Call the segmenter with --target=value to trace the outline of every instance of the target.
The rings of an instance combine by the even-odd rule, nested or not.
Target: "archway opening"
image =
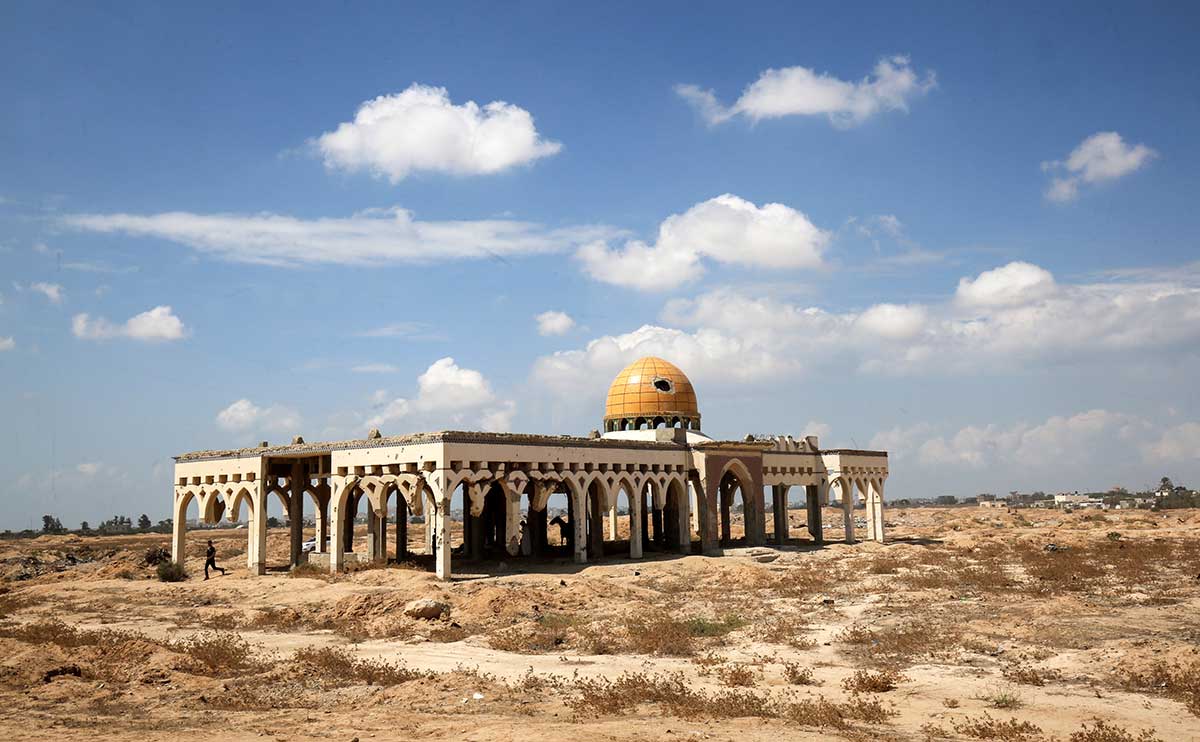
[[[746,512],[745,501],[746,485],[732,468],[724,474],[721,480],[718,491],[719,511],[720,545],[724,547],[732,546],[736,543],[744,543],[746,535]]]

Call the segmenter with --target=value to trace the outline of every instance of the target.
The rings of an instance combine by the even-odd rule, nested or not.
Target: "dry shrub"
[[[960,721],[953,721],[954,730],[959,734],[976,739],[993,740],[1005,740],[1016,742],[1035,739],[1043,734],[1041,728],[1030,722],[1020,721],[1014,718],[1004,721],[993,718],[985,712],[980,718],[966,718]]]
[[[306,647],[296,651],[292,660],[306,669],[308,676],[330,686],[335,686],[356,683],[385,686],[397,685],[414,680],[432,677],[432,673],[408,669],[404,665],[357,658],[347,648],[329,647],[318,648]]]
[[[1029,665],[1017,664],[1012,664],[1003,669],[1002,673],[1005,678],[1011,682],[1041,687],[1049,680],[1058,679],[1058,673],[1051,671],[1039,670]]]
[[[728,666],[726,667],[719,667],[716,671],[716,675],[724,685],[731,687],[749,687],[754,685],[754,673],[750,668],[743,666]]]
[[[202,673],[216,677],[258,673],[265,669],[266,664],[256,658],[249,642],[238,634],[231,632],[214,632],[206,634],[195,634],[171,644],[173,649],[187,655],[200,663],[203,667]]]
[[[305,627],[303,618],[299,612],[290,608],[265,607],[259,610],[248,623],[249,628],[264,630],[268,629],[286,632],[301,630]]]
[[[489,636],[488,643],[492,649],[517,653],[543,653],[559,650],[568,640],[567,632],[564,627],[548,626],[538,621],[501,630]]]
[[[958,634],[954,631],[927,623],[904,623],[896,626],[872,629],[858,624],[850,626],[837,636],[837,640],[852,647],[851,652],[865,661],[886,667],[905,664],[917,658],[934,656],[945,652],[957,642]]]
[[[624,624],[627,647],[631,653],[674,656],[690,656],[696,653],[696,641],[687,623],[664,615],[659,615],[649,618],[639,617],[627,617]]]
[[[774,700],[769,696],[741,690],[724,690],[709,694],[695,688],[681,672],[664,675],[649,675],[642,673],[626,673],[614,680],[603,678],[574,680],[572,689],[578,694],[568,699],[567,704],[579,714],[596,716],[608,713],[627,713],[642,705],[658,706],[664,713],[686,719],[718,719],[752,717],[786,720],[794,724],[817,727],[848,728],[853,720],[880,724],[896,713],[875,699],[860,699],[847,703],[834,703],[822,698],[791,700]]]
[[[900,682],[907,680],[905,676],[892,669],[886,669],[874,673],[867,670],[859,670],[843,680],[842,687],[847,691],[853,693],[880,693],[894,690]]]
[[[180,582],[187,579],[187,575],[183,565],[179,563],[171,561],[165,561],[157,564],[156,573],[159,580],[163,582]]]
[[[0,637],[11,638],[33,644],[53,644],[66,649],[91,646],[109,649],[125,641],[144,640],[144,636],[135,633],[114,631],[106,629],[96,630],[81,629],[66,624],[57,618],[21,624],[0,624]]]
[[[807,667],[803,667],[797,663],[787,662],[783,664],[784,672],[784,676],[788,683],[794,685],[819,685],[821,682],[815,679],[812,668]]]
[[[1200,661],[1193,661],[1189,664],[1177,663],[1172,664],[1159,660],[1144,672],[1127,671],[1121,679],[1123,686],[1129,690],[1161,694],[1184,704],[1192,714],[1200,716]]]
[[[985,694],[976,696],[977,700],[985,701],[994,708],[1001,709],[1016,709],[1021,707],[1025,704],[1019,692],[1014,686],[1008,685],[996,687]]]
[[[1157,736],[1153,729],[1143,729],[1136,735],[1120,727],[1107,723],[1096,717],[1090,725],[1084,721],[1080,730],[1072,733],[1069,738],[1069,742],[1163,742]]]
[[[806,620],[800,617],[772,617],[765,624],[759,638],[768,643],[786,645],[799,650],[813,649],[817,645],[814,640],[805,635],[808,628]]]
[[[26,605],[26,599],[5,590],[0,596],[0,619],[6,618]]]
[[[882,575],[892,575],[897,574],[900,566],[903,566],[902,562],[894,556],[889,554],[875,556],[869,563],[866,571],[871,574]]]
[[[960,703],[957,699],[948,697],[943,699],[943,705],[947,708],[954,709],[959,707]]]

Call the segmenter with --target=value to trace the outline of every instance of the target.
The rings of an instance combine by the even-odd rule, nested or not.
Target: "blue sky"
[[[51,510],[70,523],[122,513],[166,517],[172,453],[303,435],[309,440],[452,427],[581,434],[598,425],[606,384],[624,363],[646,353],[667,356],[694,377],[708,433],[819,432],[824,446],[883,446],[893,453],[887,497],[1146,485],[1164,475],[1195,483],[1200,473],[1200,406],[1194,393],[1200,332],[1200,213],[1195,209],[1200,93],[1194,45],[1200,12],[1185,4],[939,5],[613,4],[591,9],[553,4],[429,6],[282,4],[214,8],[38,2],[0,8],[0,332],[0,527],[22,527]]]

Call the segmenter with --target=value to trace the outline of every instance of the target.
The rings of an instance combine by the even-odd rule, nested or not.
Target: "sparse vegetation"
[[[1027,740],[1034,740],[1042,735],[1042,729],[1032,722],[1022,721],[1012,718],[1006,721],[993,718],[985,712],[980,718],[967,718],[953,722],[954,732],[971,738],[986,740],[1001,740],[1013,742],[1023,742]]]
[[[157,564],[156,573],[159,580],[163,582],[179,582],[187,579],[187,575],[184,566],[179,563],[171,561],[162,561]]]
[[[885,669],[877,672],[873,672],[866,670],[858,670],[842,682],[842,687],[850,693],[880,693],[894,690],[900,682],[908,679],[893,669]]]

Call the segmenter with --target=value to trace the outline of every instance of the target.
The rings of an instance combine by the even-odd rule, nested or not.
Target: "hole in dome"
[[[665,393],[673,393],[673,386],[670,380],[663,378],[655,378],[652,383],[657,391]]]

